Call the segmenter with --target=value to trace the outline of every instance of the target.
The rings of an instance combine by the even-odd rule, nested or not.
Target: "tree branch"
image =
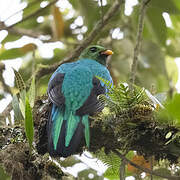
[[[153,175],[163,178],[170,180],[179,180],[180,178],[180,176],[167,176],[157,172],[155,172],[151,170],[138,165],[139,164],[136,164],[128,159],[122,154],[117,150],[113,150],[114,153],[118,155],[121,159],[125,161],[126,163],[131,165],[138,169],[140,169],[142,171],[150,174]]]
[[[4,30],[5,28],[8,32],[15,35],[24,36],[22,35],[27,36],[38,39],[45,43],[52,42],[56,42],[59,40],[55,39],[51,38],[51,39],[46,40],[44,39],[40,37],[42,36],[50,36],[50,34],[43,34],[43,32],[36,32],[38,31],[34,32],[33,30],[29,29],[25,29],[21,28],[13,27],[9,29],[6,29],[7,28],[4,24],[4,22],[0,22],[0,30]],[[61,42],[65,43],[62,39]],[[67,44],[69,43],[65,42]],[[76,44],[75,42],[74,44]]]
[[[147,6],[150,1],[151,0],[142,0],[141,3],[140,13],[139,17],[138,26],[137,35],[136,44],[134,50],[133,60],[131,68],[129,82],[130,82],[130,86],[131,88],[133,83],[134,85],[136,73],[138,61],[138,58],[140,50],[142,39],[142,35],[144,23],[144,20]]]
[[[24,36],[22,35],[28,36],[34,38],[38,38],[38,40],[40,36],[43,35],[41,32],[34,32],[33,30],[29,29],[18,28],[12,27],[11,29],[7,29],[9,33],[16,35]],[[5,29],[7,28],[3,28],[3,27],[1,24],[0,30]]]
[[[11,27],[13,28],[6,30],[10,33],[15,35],[24,36],[22,35],[27,36],[38,39],[45,43],[56,42],[60,40],[58,40],[53,38],[47,39],[42,39],[44,38],[40,36],[50,36],[50,34],[43,34],[43,32],[36,32],[38,31],[34,32],[34,31],[30,29],[26,29],[14,27]],[[69,45],[77,45],[80,43],[73,42],[69,42],[64,39],[61,39],[60,41],[65,44],[67,45],[71,44]],[[4,30],[6,27],[3,22],[0,22],[0,30]]]

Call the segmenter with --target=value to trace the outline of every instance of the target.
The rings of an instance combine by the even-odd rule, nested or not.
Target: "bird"
[[[89,148],[90,144],[90,136],[89,117],[98,112],[102,111],[104,105],[100,101],[98,97],[101,94],[106,94],[108,91],[106,84],[101,81],[98,77],[102,78],[109,82],[113,85],[112,77],[106,66],[107,64],[107,57],[114,53],[110,50],[105,48],[99,45],[91,45],[82,51],[80,55],[78,60],[74,62],[66,63],[60,65],[52,75],[49,81],[47,91],[48,97],[51,103],[52,103],[52,107],[49,114],[47,126],[48,142],[48,150],[49,154],[53,157],[57,156],[62,157],[66,157],[70,156],[76,152],[79,145],[83,137],[87,148]]]

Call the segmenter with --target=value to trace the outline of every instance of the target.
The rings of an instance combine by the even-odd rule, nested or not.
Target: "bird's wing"
[[[65,101],[64,95],[63,95],[61,91],[62,87],[62,85],[64,78],[64,74],[62,73],[55,73],[57,74],[53,77],[54,78],[50,80],[48,86],[48,90],[47,90],[49,98],[51,102],[58,106],[60,106],[64,105]]]
[[[75,113],[75,111],[81,107],[89,96],[92,88],[92,73],[88,66],[85,66],[81,64],[79,64],[79,65],[73,68],[65,74],[62,87],[62,93],[64,94],[65,100],[65,104],[68,109],[74,113]]]
[[[84,102],[83,106],[80,107],[76,112],[77,115],[82,116],[88,114],[92,115],[97,112],[101,111],[104,107],[104,104],[100,101],[98,99],[98,95],[103,94],[105,94],[106,88],[101,85],[100,80],[95,77],[94,77],[92,81],[93,87],[91,90],[91,92],[89,96],[85,102]]]

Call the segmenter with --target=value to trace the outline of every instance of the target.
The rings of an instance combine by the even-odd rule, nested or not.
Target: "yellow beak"
[[[112,53],[114,52],[110,50],[106,50],[102,52],[101,53],[101,54],[110,55],[114,54]]]

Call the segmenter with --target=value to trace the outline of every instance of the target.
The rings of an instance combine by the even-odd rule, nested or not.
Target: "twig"
[[[125,180],[125,171],[126,161],[122,160],[121,162],[120,169],[120,180]]]
[[[0,21],[0,30],[4,30],[5,29],[10,33],[16,35],[18,35],[23,36],[23,35],[32,37],[33,38],[38,38],[39,40],[40,35],[44,35],[43,33],[39,32],[34,32],[34,31],[30,29],[26,29],[14,27],[7,29],[7,26],[4,24],[5,23]]]
[[[49,3],[46,7],[38,9],[38,10],[23,18],[22,20],[15,23],[5,28],[5,30],[7,30],[25,21],[31,18],[34,18],[35,17],[40,13],[51,6],[51,5],[55,4],[58,0],[53,0],[53,1]]]
[[[8,117],[9,114],[12,109],[12,102],[10,102],[6,107],[2,113],[1,112],[0,117],[4,118],[2,117]]]
[[[100,9],[101,17],[102,23],[103,21],[103,13],[104,15],[103,10],[104,12],[103,4],[102,0],[100,0],[100,4],[101,10]]]
[[[12,34],[23,36],[24,35],[29,36],[33,38],[38,38],[42,35],[44,34],[40,32],[34,32],[33,30],[27,29],[17,28],[13,27],[10,29],[8,29],[8,33],[9,32]]]
[[[151,0],[142,0],[141,3],[140,13],[139,17],[138,26],[137,35],[136,44],[134,50],[133,62],[131,68],[130,76],[129,80],[131,89],[132,89],[132,84],[134,84],[135,80],[136,73],[138,61],[138,58],[140,50],[142,39],[142,35],[144,23],[144,19],[146,11],[147,6],[150,1]]]
[[[113,150],[114,153],[118,155],[121,159],[125,161],[126,163],[131,165],[138,169],[140,169],[142,171],[150,174],[153,175],[163,178],[170,180],[179,180],[180,178],[180,176],[169,176],[161,174],[162,173],[155,172],[151,170],[138,165],[138,164],[135,163],[126,158],[126,157],[117,150]]]
[[[150,160],[151,171],[153,171],[153,157],[151,157]],[[152,178],[149,180],[153,180],[153,176],[152,173],[150,178]]]
[[[0,80],[2,84],[4,91],[6,91],[6,92],[11,94],[11,90],[9,86],[7,85],[6,84],[4,80],[3,75],[2,76],[4,69],[5,71],[5,65],[4,64],[0,62]]]
[[[7,21],[8,20],[14,16],[18,14],[24,10],[26,8],[21,8],[21,9],[12,14],[6,18],[3,22]]]
[[[2,84],[4,91],[6,91],[6,92],[11,94],[11,90],[9,86],[7,85],[6,84],[2,75],[2,74],[5,69],[5,65],[2,63],[0,63],[0,80]],[[5,119],[6,121],[6,117],[8,117],[12,108],[12,104],[10,108],[9,107],[9,106],[6,107],[6,111],[4,110],[0,115],[0,121],[3,121],[1,122],[0,123],[1,124],[2,123],[5,124],[6,123]]]

